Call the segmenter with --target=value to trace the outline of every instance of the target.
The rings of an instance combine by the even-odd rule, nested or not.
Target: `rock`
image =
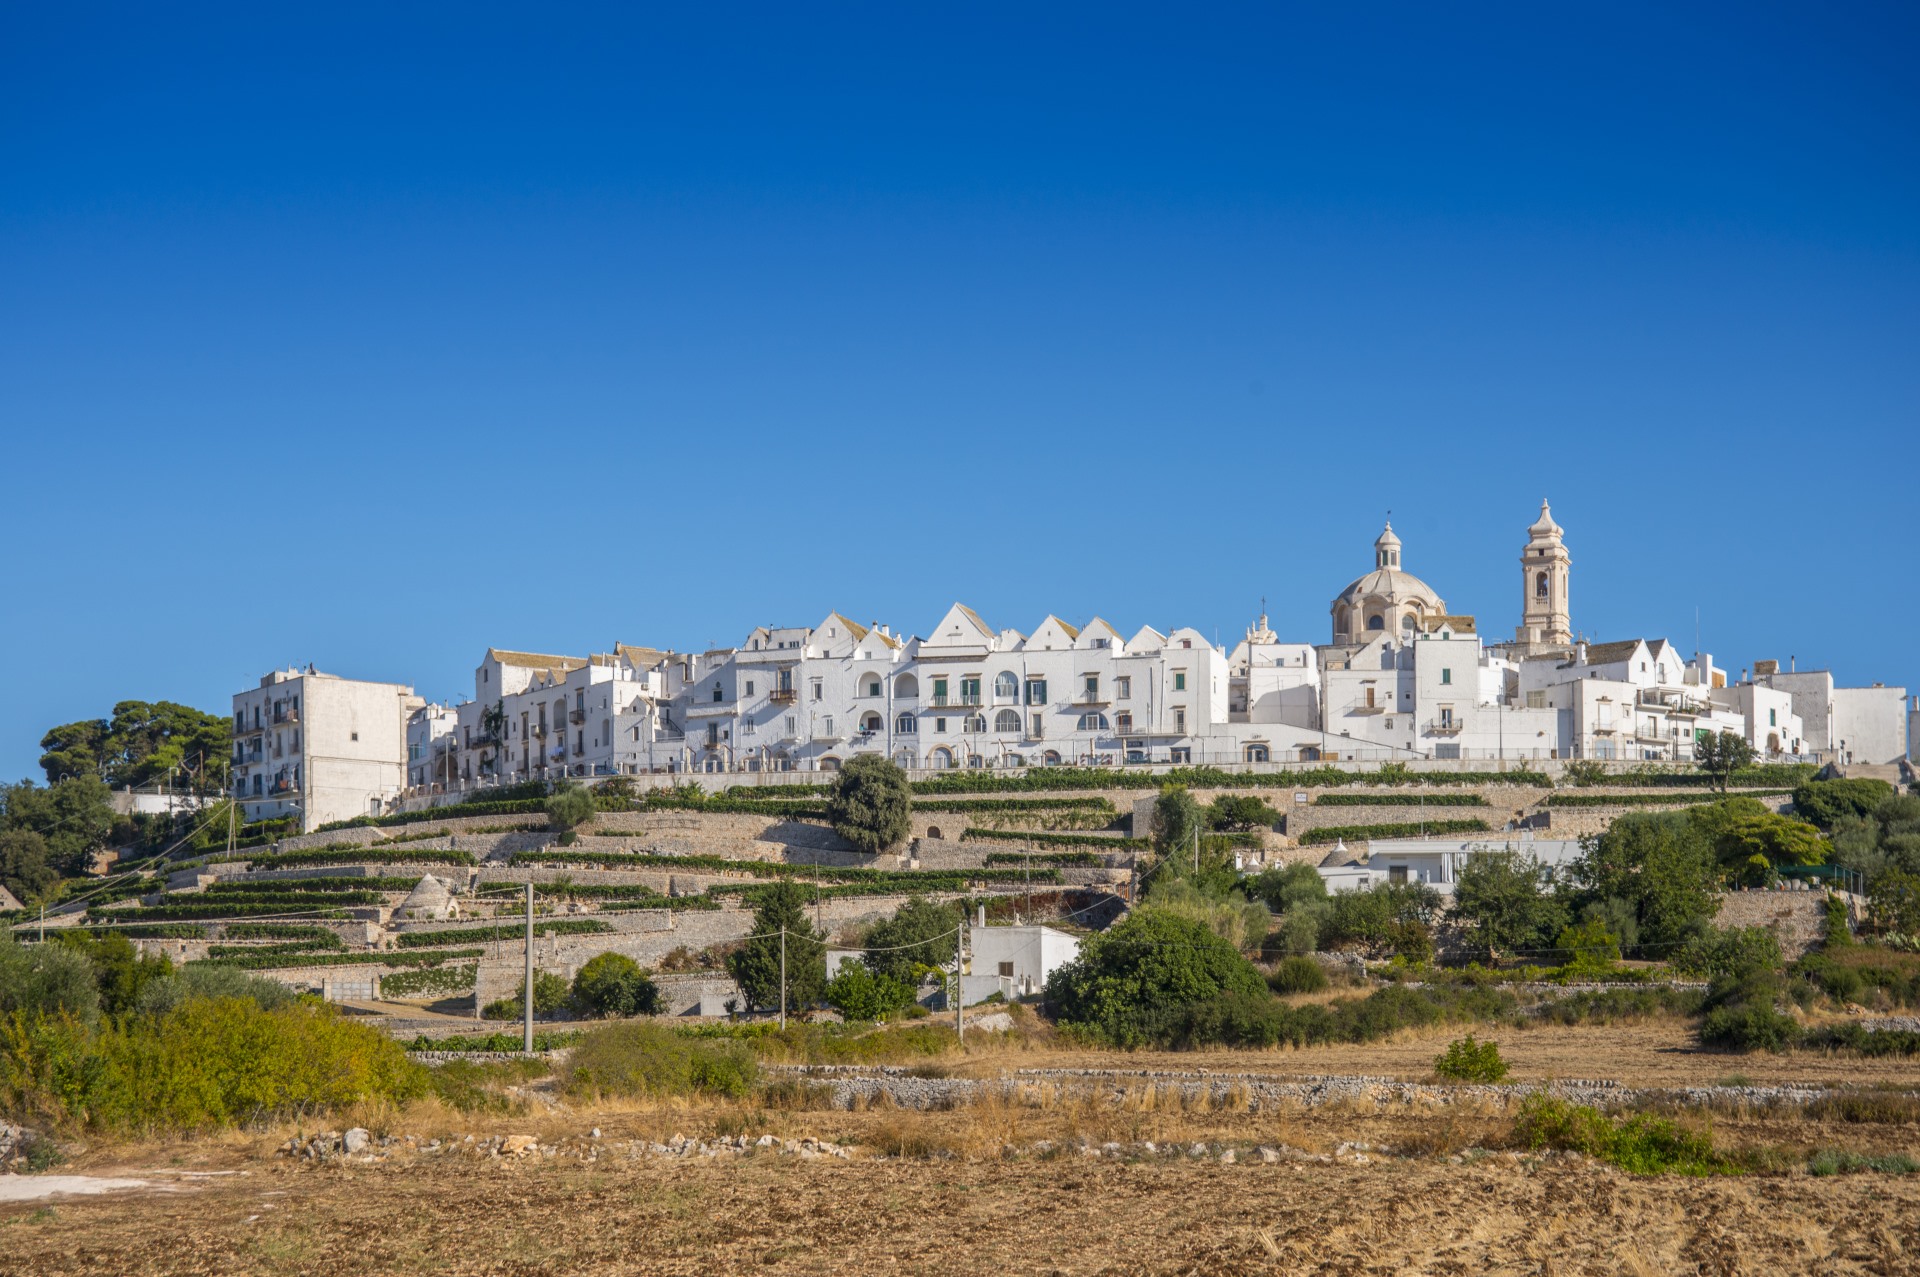
[[[1197,1142],[1192,1145],[1188,1151],[1190,1156],[1196,1158],[1201,1158],[1207,1156],[1208,1150],[1206,1143]]]
[[[595,1127],[591,1129],[589,1137],[593,1139],[598,1139],[602,1138],[601,1128]]]
[[[503,1155],[514,1156],[525,1155],[538,1147],[537,1137],[529,1135],[513,1135],[507,1137],[500,1143],[499,1150]]]
[[[1272,1164],[1277,1163],[1281,1160],[1280,1153],[1274,1148],[1263,1146],[1258,1151],[1261,1161],[1266,1164]]]
[[[1229,1149],[1221,1154],[1219,1160],[1222,1165],[1231,1165],[1237,1163],[1237,1156],[1234,1150]]]
[[[366,1151],[371,1143],[370,1133],[364,1128],[352,1128],[345,1132],[343,1139],[343,1151],[349,1155],[356,1155]]]

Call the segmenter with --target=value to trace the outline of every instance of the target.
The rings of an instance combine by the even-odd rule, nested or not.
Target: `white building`
[[[1070,934],[1043,925],[977,926],[968,931],[971,953],[970,972],[962,982],[967,1003],[976,1003],[998,992],[1010,1000],[1040,994],[1053,971],[1078,956],[1079,940]]]
[[[1556,875],[1564,873],[1583,853],[1578,839],[1537,839],[1523,835],[1489,835],[1468,839],[1383,839],[1370,842],[1368,855],[1362,859],[1339,845],[1317,868],[1329,891],[1366,890],[1383,884],[1411,882],[1425,884],[1444,896],[1452,895],[1461,870],[1473,856],[1496,852],[1514,852],[1523,859],[1532,858]]]
[[[233,696],[234,748],[232,790],[249,820],[297,815],[302,833],[326,823],[377,813],[406,786],[407,719],[424,704],[410,686],[348,679],[316,671],[310,664],[306,670],[277,670],[262,678],[258,687]]]

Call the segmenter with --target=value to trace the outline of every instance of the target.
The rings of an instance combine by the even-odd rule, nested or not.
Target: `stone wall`
[[[1791,962],[1819,945],[1824,936],[1826,911],[1825,893],[1820,891],[1776,891],[1754,890],[1723,894],[1715,925],[1720,927],[1757,926],[1772,928],[1779,940],[1783,955]]]

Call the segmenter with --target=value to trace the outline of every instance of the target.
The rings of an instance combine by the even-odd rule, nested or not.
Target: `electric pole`
[[[534,963],[533,952],[534,930],[534,894],[533,885],[531,881],[526,884],[525,901],[525,979],[523,999],[524,1005],[524,1051],[529,1054],[533,1051],[534,1035]]]
[[[780,1026],[783,1031],[787,1023],[787,951],[786,942],[787,930],[783,925],[780,931]]]

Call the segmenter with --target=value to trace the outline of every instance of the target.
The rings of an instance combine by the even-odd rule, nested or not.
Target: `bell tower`
[[[1563,530],[1552,518],[1547,501],[1543,499],[1540,517],[1528,528],[1529,540],[1522,554],[1523,582],[1523,621],[1516,631],[1516,643],[1530,647],[1546,647],[1572,644],[1569,593],[1570,557],[1562,538]]]

